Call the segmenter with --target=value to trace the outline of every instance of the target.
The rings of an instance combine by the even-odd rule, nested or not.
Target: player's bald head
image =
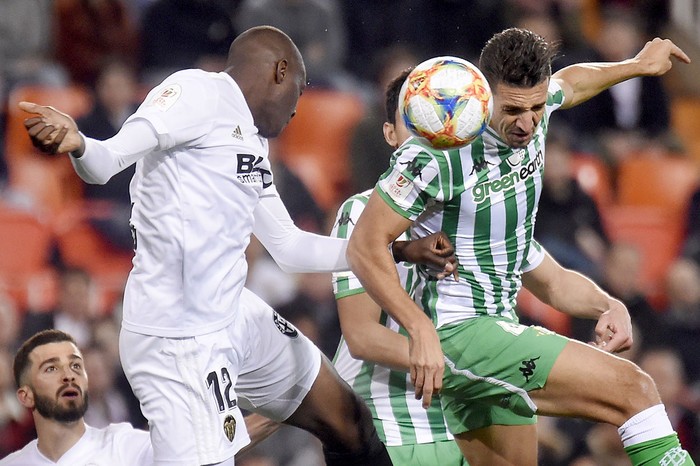
[[[296,104],[306,84],[306,73],[302,57],[297,47],[285,33],[271,26],[258,26],[245,31],[234,40],[230,48],[226,71],[237,83],[246,100],[260,135],[264,137],[274,137],[278,135],[296,111]]]
[[[231,45],[227,61],[227,68],[266,63],[275,63],[281,60],[288,60],[292,64],[303,68],[303,61],[300,52],[289,36],[282,31],[271,26],[258,26],[247,30],[238,36]]]

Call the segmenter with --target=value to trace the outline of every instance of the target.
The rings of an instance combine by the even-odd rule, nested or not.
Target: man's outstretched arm
[[[28,134],[34,146],[47,154],[57,154],[70,153],[70,159],[77,174],[86,182],[92,184],[104,184],[113,176],[134,163],[158,147],[158,138],[152,126],[144,119],[129,120],[115,136],[104,141],[84,137],[72,117],[49,106],[43,106],[28,102],[19,102],[19,108],[34,115],[26,119],[24,123]]]
[[[634,58],[617,62],[582,63],[569,66],[553,74],[552,79],[558,82],[565,94],[565,101],[562,108],[569,108],[584,102],[617,83],[639,76],[661,76],[671,69],[674,58],[686,63],[690,63],[690,58],[677,46],[669,39],[656,38],[646,43],[644,47]]]

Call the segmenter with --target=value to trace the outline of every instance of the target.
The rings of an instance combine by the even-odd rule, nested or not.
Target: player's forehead
[[[495,88],[494,97],[498,104],[502,108],[507,107],[528,109],[534,106],[540,105],[546,102],[549,80],[545,80],[531,87],[523,87],[510,85],[502,82],[497,84]]]
[[[32,367],[36,369],[45,362],[54,360],[61,361],[76,359],[82,359],[82,354],[74,343],[67,341],[60,342],[53,342],[38,346],[30,353],[30,359],[32,363]]]

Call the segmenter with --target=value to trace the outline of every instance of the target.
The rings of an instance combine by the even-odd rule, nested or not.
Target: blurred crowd
[[[55,327],[73,335],[83,350],[90,381],[90,405],[85,422],[97,428],[120,420],[148,428],[121,369],[117,344],[120,318],[120,291],[128,273],[131,251],[128,186],[133,167],[101,186],[82,185],[63,160],[45,157],[11,135],[23,117],[15,108],[17,99],[46,97],[42,104],[62,105],[52,97],[71,88],[68,104],[84,135],[102,139],[113,136],[152,86],[175,70],[194,67],[216,72],[223,69],[228,48],[236,34],[255,25],[270,24],[286,31],[299,47],[306,63],[309,87],[300,101],[299,120],[311,95],[349,98],[357,104],[353,119],[339,120],[337,133],[328,129],[346,113],[340,103],[295,129],[296,120],[270,148],[276,184],[297,225],[307,230],[328,234],[338,204],[349,194],[372,187],[391,156],[382,136],[384,86],[402,70],[434,55],[457,55],[476,63],[481,46],[492,34],[512,25],[527,28],[561,45],[556,68],[583,61],[616,61],[631,57],[649,39],[668,30],[668,1],[505,0],[501,1],[400,0],[5,0],[0,3],[0,210],[0,384],[0,458],[23,445],[35,436],[31,416],[17,403],[10,366],[18,344],[38,330]],[[660,78],[637,78],[619,85],[575,109],[555,113],[546,150],[545,182],[537,218],[536,237],[561,264],[590,276],[627,305],[636,328],[634,349],[624,354],[653,376],[682,444],[698,461],[700,454],[700,195],[698,161],[671,121],[676,88]],[[250,269],[248,286],[332,356],[341,338],[329,274],[284,274],[255,240],[247,253]],[[616,431],[605,425],[540,418],[541,465],[628,465]],[[248,466],[310,466],[321,462],[317,440],[296,429],[284,428],[236,463]],[[521,320],[545,325],[584,341],[592,339],[593,322],[562,320],[551,310],[523,298]],[[46,234],[35,267],[26,254],[12,261],[10,255],[33,243],[25,233],[13,234],[2,226],[22,223]],[[302,131],[305,145],[314,144],[323,161],[299,157],[293,131]],[[319,187],[333,178],[328,192]],[[670,179],[666,172],[683,174]]]

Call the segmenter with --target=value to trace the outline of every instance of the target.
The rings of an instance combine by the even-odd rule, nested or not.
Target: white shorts
[[[240,408],[251,410],[277,421],[283,421],[296,411],[317,377],[320,369],[321,353],[315,345],[249,290],[243,290],[240,309],[234,321],[221,331],[189,338],[167,338],[144,335],[121,329],[120,354],[125,373],[149,423],[156,465],[196,465],[218,463],[234,456],[237,451],[249,442]]]

